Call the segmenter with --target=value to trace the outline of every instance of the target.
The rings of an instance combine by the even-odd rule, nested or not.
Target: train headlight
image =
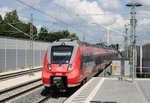
[[[53,69],[51,68],[51,64],[48,64],[47,66],[48,70],[49,70]]]
[[[68,71],[70,71],[72,68],[72,64],[69,64],[67,70]]]

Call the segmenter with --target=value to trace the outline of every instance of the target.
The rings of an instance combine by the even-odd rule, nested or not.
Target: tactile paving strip
[[[72,98],[64,103],[84,103],[84,102],[89,96],[96,86],[101,80],[101,79],[96,78],[92,78],[92,80],[91,80],[78,90],[74,95],[69,98]]]

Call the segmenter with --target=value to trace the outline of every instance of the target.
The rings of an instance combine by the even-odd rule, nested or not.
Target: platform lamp
[[[131,27],[130,38],[131,39],[130,42],[131,40],[130,45],[131,45],[130,48],[130,72],[132,69],[132,82],[134,82],[136,70],[135,68],[136,66],[136,54],[135,56],[136,52],[136,34],[135,36],[136,33],[135,32],[137,20],[135,18],[135,13],[136,15],[135,8],[135,7],[139,7],[143,5],[139,3],[137,3],[132,2],[125,5],[128,7],[131,7],[131,13],[130,11],[131,16],[130,23]]]

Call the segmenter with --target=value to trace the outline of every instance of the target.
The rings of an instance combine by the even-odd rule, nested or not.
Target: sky
[[[79,38],[81,41],[85,41],[91,43],[103,42],[107,42],[111,44],[115,44],[117,43],[122,44],[124,43],[124,39],[125,25],[127,26],[128,30],[128,35],[130,35],[130,20],[131,16],[130,13],[131,9],[132,8],[124,6],[128,3],[133,2],[137,2],[142,4],[142,6],[140,7],[136,7],[136,17],[137,21],[136,32],[136,41],[138,45],[143,45],[149,43],[150,43],[150,4],[149,0],[94,0],[1,0],[0,5],[0,14],[1,14],[3,18],[5,14],[15,9],[17,10],[20,19],[24,22],[29,22],[31,14],[33,14],[33,23],[39,30],[41,26],[42,27],[46,27],[50,32],[63,30],[67,30],[72,33],[76,33]]]

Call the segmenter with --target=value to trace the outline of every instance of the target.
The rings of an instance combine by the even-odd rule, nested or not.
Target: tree
[[[0,22],[4,21],[3,20],[2,16],[0,14]]]
[[[17,16],[17,12],[18,11],[14,10],[11,12],[7,12],[5,16],[4,17],[4,21],[8,23],[20,22],[18,21],[20,21],[18,15]]]
[[[41,41],[45,41],[46,39],[47,34],[48,36],[48,30],[46,28],[42,27],[40,29],[40,33],[38,34],[40,42]]]
[[[31,39],[29,37],[20,32],[13,28],[9,25],[8,24],[8,23],[12,25],[18,29],[30,35],[30,27],[31,23],[30,22],[26,23],[25,23],[20,20],[19,19],[18,14],[17,16],[17,11],[15,10],[12,11],[7,13],[6,14],[4,17],[4,21],[3,19],[0,14],[0,19],[2,22],[0,24],[0,35],[3,36],[7,36],[17,38]],[[48,32],[48,31],[45,27],[41,27],[40,32],[38,35],[39,35],[39,38],[37,38],[41,41],[52,42],[59,39],[66,38],[79,38],[75,35],[77,34],[71,34],[68,30],[53,32]],[[36,35],[37,34],[37,30],[36,26],[33,25],[33,35]]]
[[[8,23],[12,25],[18,29],[30,35],[30,27],[31,23],[29,21],[27,24],[23,22],[20,20],[19,19],[18,14],[17,16],[17,11],[15,10],[12,11],[7,13],[6,14],[4,17],[4,19],[0,26],[0,35],[3,36],[7,36],[11,37],[20,38],[29,39],[29,37],[20,32],[13,28],[9,25],[8,24]],[[33,25],[33,35],[37,34],[37,30],[36,26]]]
[[[79,40],[78,36],[75,36],[77,35],[73,33],[73,34],[68,35],[67,38],[71,38],[69,39],[74,38],[78,40]]]

